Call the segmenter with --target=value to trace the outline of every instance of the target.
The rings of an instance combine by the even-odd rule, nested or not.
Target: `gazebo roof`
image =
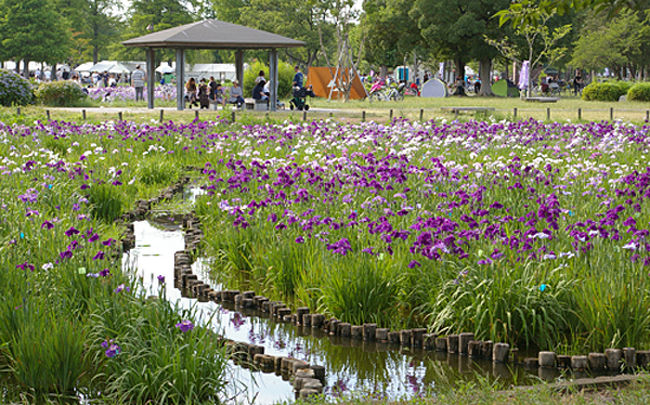
[[[192,23],[149,34],[122,42],[123,46],[132,47],[202,49],[262,49],[300,47],[305,46],[305,42],[296,40],[272,33],[214,19],[209,19]]]

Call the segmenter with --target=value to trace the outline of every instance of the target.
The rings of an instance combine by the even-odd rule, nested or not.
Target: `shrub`
[[[645,82],[641,83],[638,83],[630,88],[627,94],[627,100],[632,101],[646,101],[646,102],[650,101],[650,82]]]
[[[31,87],[28,81],[17,74],[13,72],[1,69],[0,70],[0,105],[4,106],[21,105],[25,105],[33,101],[33,95]]]
[[[278,66],[278,98],[288,97],[291,93],[291,86],[294,74],[292,66],[285,62],[279,61]],[[257,61],[250,65],[248,69],[244,73],[244,81],[243,85],[244,93],[244,97],[251,97],[253,88],[255,84],[254,82],[260,71],[264,71],[266,80],[270,79],[269,67],[261,62]]]
[[[626,95],[631,86],[631,83],[620,81],[610,81],[606,82],[593,82],[583,89],[582,99],[589,101],[618,101],[621,96]]]
[[[36,91],[36,98],[39,103],[50,106],[77,106],[88,96],[83,91],[79,85],[72,81],[55,81],[53,82],[41,83]]]

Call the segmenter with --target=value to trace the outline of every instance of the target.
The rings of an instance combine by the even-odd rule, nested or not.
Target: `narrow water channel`
[[[520,366],[510,370],[506,365],[489,362],[474,361],[464,356],[410,349],[402,349],[386,344],[327,336],[319,329],[303,328],[288,324],[274,321],[255,311],[237,311],[231,306],[199,301],[184,296],[180,290],[173,288],[173,274],[174,252],[184,249],[183,233],[179,226],[163,225],[147,221],[135,222],[136,246],[127,257],[126,264],[136,271],[150,294],[157,294],[158,285],[157,276],[163,275],[167,282],[166,296],[172,303],[177,301],[184,307],[195,305],[204,318],[212,316],[211,325],[218,333],[229,339],[265,346],[265,353],[280,356],[289,356],[324,366],[326,371],[326,394],[331,396],[346,395],[351,392],[368,395],[377,398],[400,399],[421,395],[427,392],[434,393],[439,385],[467,382],[480,378],[491,381],[498,378],[505,383],[528,384],[537,379],[537,369],[533,374]],[[294,400],[294,393],[289,382],[276,375],[250,371],[235,365],[230,365],[228,380],[237,384],[229,384],[228,398],[237,397],[233,402],[265,404]],[[219,281],[211,279],[205,270],[208,266],[204,260],[198,260],[193,266],[193,271],[200,279],[208,281],[215,289],[219,289]],[[541,377],[552,378],[557,376],[551,375]]]

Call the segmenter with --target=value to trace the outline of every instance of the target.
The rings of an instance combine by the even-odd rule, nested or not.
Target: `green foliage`
[[[87,99],[87,95],[78,84],[72,81],[54,81],[52,82],[44,82],[40,84],[35,93],[37,102],[49,106],[77,106],[82,105],[82,102]]]
[[[594,81],[583,89],[582,98],[588,101],[618,101],[621,96],[626,95],[631,86],[630,82],[620,81],[612,81],[600,82]]]
[[[183,310],[177,306],[171,306],[160,298],[165,287],[159,290],[159,297],[145,300],[126,294],[117,299],[111,298],[97,304],[90,319],[93,332],[91,338],[95,362],[103,365],[103,372],[96,375],[93,380],[109,398],[115,398],[118,403],[165,403],[172,404],[195,403],[216,403],[225,383],[224,376],[227,358],[224,348],[211,330],[199,327],[184,333],[174,326],[185,319],[195,319],[194,310]],[[121,348],[119,355],[107,360],[101,345],[110,335]]]
[[[138,175],[141,182],[147,185],[163,185],[170,184],[178,178],[179,174],[179,170],[177,166],[170,162],[162,160],[147,160],[140,165],[138,171]]]
[[[433,298],[430,308],[430,317],[433,330],[437,333],[449,333],[462,330],[474,330],[479,338],[517,342],[526,346],[534,344],[540,347],[555,347],[569,329],[573,315],[571,311],[571,283],[565,280],[559,270],[545,276],[538,273],[531,264],[526,266],[500,267],[488,266],[466,269],[459,278],[446,284]],[[540,284],[549,286],[540,292]]]
[[[72,44],[69,55],[69,59],[76,64],[85,62],[89,60],[96,62],[101,59],[108,59],[108,49],[114,38],[119,35],[118,18],[115,13],[123,10],[122,4],[116,0],[54,0],[55,6],[63,16],[72,33]]]
[[[616,72],[620,72],[622,67],[637,65],[644,66],[650,62],[650,44],[650,24],[647,18],[641,18],[640,13],[624,12],[613,18],[607,18],[601,14],[592,14],[587,19],[580,36],[576,42],[571,64],[590,70],[600,70],[607,67]]]
[[[17,60],[56,63],[66,58],[69,47],[69,32],[62,18],[51,0],[1,0],[0,5],[0,44],[3,49],[3,57]]]
[[[191,13],[187,6],[188,2],[183,0],[135,0],[131,2],[129,18],[122,32],[122,37],[124,40],[148,34],[147,27],[152,24],[154,31],[159,31],[190,23],[196,20],[196,16]],[[113,53],[126,59],[138,59],[142,58],[142,50],[137,48],[126,48],[121,45],[119,41],[115,41],[113,47]],[[173,50],[159,50],[157,53],[161,60],[170,60],[175,57]]]
[[[213,0],[215,18],[275,33],[306,42],[306,46],[288,50],[280,50],[281,57],[305,66],[310,66],[316,64],[318,60],[318,54],[321,49],[320,43],[321,39],[328,54],[333,54],[335,50],[335,27],[330,17],[336,6],[340,1],[328,0],[324,1],[318,0],[291,1],[287,0]]]
[[[398,288],[395,278],[381,261],[354,260],[353,262],[340,259],[340,263],[333,262],[328,268],[322,291],[321,304],[332,314],[340,320],[357,325],[370,322],[387,327],[395,323],[395,316],[397,312],[397,298]]]
[[[409,13],[412,7],[412,1],[408,0],[387,1],[383,0],[370,0],[363,3],[364,12],[363,21],[360,27],[363,31],[362,35],[365,39],[364,48],[364,57],[371,64],[383,66],[395,66],[403,64],[405,57],[421,43],[422,39],[419,30],[408,28],[417,26],[417,21]]]
[[[0,105],[4,106],[21,105],[29,104],[33,100],[33,96],[31,86],[29,82],[15,73],[0,68]]]
[[[104,221],[108,223],[112,222],[120,216],[122,212],[122,201],[119,195],[115,193],[111,184],[96,184],[89,187],[88,199],[92,206],[91,211],[94,218]]]
[[[279,61],[278,66],[278,98],[290,97],[291,93],[291,86],[294,74],[294,70],[291,65],[283,61]],[[269,80],[269,67],[260,61],[254,61],[244,73],[244,78],[243,89],[245,97],[251,97],[255,83],[254,82],[260,71],[264,71],[266,80]]]
[[[632,86],[629,90],[627,94],[627,100],[632,101],[641,101],[650,102],[650,82],[644,82],[642,83],[638,83]]]
[[[60,321],[53,317],[31,315],[16,333],[15,333],[7,354],[14,377],[21,386],[32,392],[38,397],[43,397],[51,393],[70,396],[74,394],[74,388],[78,386],[82,377],[87,373],[90,367],[89,356],[84,346],[85,332],[76,321]]]
[[[504,35],[497,28],[497,21],[491,17],[496,11],[508,6],[509,0],[502,0],[487,2],[476,0],[469,1],[463,0],[446,1],[416,0],[410,14],[417,22],[420,32],[427,45],[438,58],[452,59],[455,63],[457,72],[462,72],[466,63],[473,58],[479,59],[496,57],[497,51],[485,41],[484,34],[492,37]],[[412,29],[410,26],[403,29]]]

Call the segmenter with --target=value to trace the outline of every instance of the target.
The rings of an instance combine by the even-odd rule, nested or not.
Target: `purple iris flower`
[[[73,236],[74,235],[79,234],[80,232],[72,226],[67,230],[65,231],[65,235],[69,237]]]
[[[413,268],[421,266],[421,264],[416,260],[412,260],[408,265],[409,268],[413,269]]]
[[[124,284],[120,284],[114,291],[116,293],[120,293],[123,291],[130,292],[130,288]]]
[[[175,324],[176,328],[180,329],[183,333],[190,331],[194,328],[194,324],[190,321],[188,320],[184,320],[179,323]]]

